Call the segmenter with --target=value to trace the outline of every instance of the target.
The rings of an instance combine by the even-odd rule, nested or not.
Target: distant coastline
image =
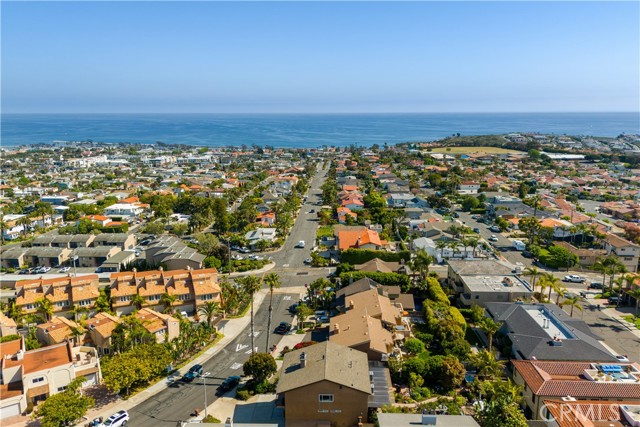
[[[182,144],[194,146],[215,146],[267,145],[284,148],[331,146],[365,146],[414,142],[428,142],[459,133],[463,135],[491,135],[518,132],[563,135],[587,135],[601,137],[615,137],[621,134],[640,134],[640,114],[632,112],[615,113],[391,113],[343,114],[2,114],[1,134],[3,147],[39,144],[50,144],[56,141],[89,141],[115,143],[153,144],[159,141],[169,144]]]

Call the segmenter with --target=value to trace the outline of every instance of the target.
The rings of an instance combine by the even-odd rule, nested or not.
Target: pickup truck
[[[583,283],[587,280],[586,279],[580,276],[576,275],[568,275],[563,278],[564,283],[565,282],[578,283]]]

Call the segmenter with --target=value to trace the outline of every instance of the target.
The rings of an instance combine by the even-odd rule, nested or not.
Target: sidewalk
[[[624,315],[634,314],[632,313],[627,313],[619,309],[619,307],[612,307],[608,308],[601,309],[602,312],[612,319],[617,321],[621,326],[633,334],[640,339],[640,330],[634,325],[623,319]]]
[[[202,364],[223,349],[241,333],[250,323],[250,315],[248,311],[243,317],[239,318],[224,320],[223,325],[220,330],[225,336],[214,345],[199,356],[188,363],[178,371],[172,374],[172,376],[161,379],[156,383],[126,400],[119,398],[111,401],[107,404],[102,406],[97,402],[98,407],[89,410],[85,416],[87,420],[78,425],[81,427],[89,421],[101,416],[106,419],[113,413],[123,409],[128,411],[132,408],[155,395],[168,388],[171,383],[173,378],[178,379],[187,372],[189,367],[195,364]],[[20,416],[20,419],[11,424],[2,423],[3,427],[23,427],[40,425],[28,416]],[[262,289],[254,295],[254,311],[258,310],[268,294],[268,289]]]

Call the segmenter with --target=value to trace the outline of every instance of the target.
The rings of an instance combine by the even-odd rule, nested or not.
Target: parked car
[[[278,334],[285,335],[291,330],[292,325],[286,322],[282,322],[275,328],[274,333]]]
[[[231,390],[238,385],[242,377],[238,376],[230,376],[224,380],[218,388],[217,391],[217,395],[221,395]]]
[[[325,311],[319,310],[321,311],[316,311],[314,314],[314,316],[318,322],[322,323],[326,323],[330,320],[327,312]]]
[[[615,357],[621,362],[628,362],[630,361],[627,356],[628,355],[616,355]]]
[[[294,314],[296,314],[298,305],[300,305],[297,303],[291,304],[288,308],[289,313]]]
[[[244,253],[250,253],[251,251],[251,250],[245,247],[241,247],[239,250],[239,252]]]
[[[480,233],[480,229],[478,228],[473,228],[473,232],[476,233],[480,234],[478,233]]]
[[[489,239],[489,240],[493,242],[498,241],[498,239],[495,235],[491,235]]]
[[[129,419],[129,413],[125,410],[120,410],[106,419],[103,423],[98,426],[101,427],[119,427],[124,426],[128,423]]]
[[[238,245],[232,245],[231,248],[231,250],[238,251],[241,249]]]
[[[592,282],[592,283],[588,285],[588,289],[603,289],[604,287],[603,283],[597,282]]]
[[[564,283],[565,282],[578,283],[582,283],[586,281],[586,279],[578,275],[568,275],[563,278]]]
[[[197,365],[192,366],[189,370],[183,377],[183,381],[187,382],[191,382],[194,379],[199,376],[203,373],[203,367],[199,364],[195,364]]]
[[[295,247],[298,248],[304,248],[305,246],[305,242],[302,240],[298,242]]]
[[[575,293],[569,292],[565,292],[563,296],[564,298],[568,299],[573,298],[577,296]]]
[[[310,211],[311,215],[313,213],[315,213],[315,209],[311,209]]]
[[[304,261],[305,264],[311,264],[312,262],[312,258],[306,258]]]
[[[489,229],[494,232],[499,232],[501,231],[499,227],[495,225],[494,225],[489,228]]]
[[[608,298],[608,303],[612,305],[616,305],[620,302],[620,298],[616,296],[615,296]]]
[[[526,258],[528,258],[530,259],[534,257],[532,253],[526,250],[525,249],[522,253],[522,256]]]

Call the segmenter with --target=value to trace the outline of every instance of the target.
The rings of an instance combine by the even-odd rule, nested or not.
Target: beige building
[[[628,272],[637,272],[638,264],[640,261],[640,246],[613,234],[608,234],[605,240],[605,249],[608,255],[615,255],[626,268]]]
[[[101,381],[101,373],[99,361],[96,350],[89,347],[72,347],[69,342],[53,345],[25,352],[24,341],[21,339],[0,344],[1,368],[2,383],[0,385],[0,419],[7,420],[24,412],[29,402],[36,403],[44,400],[49,396],[64,391],[70,382],[79,377],[86,377],[84,387],[96,384]]]
[[[54,314],[71,317],[71,311],[74,306],[85,307],[90,315],[99,294],[99,288],[98,290],[99,279],[98,275],[93,274],[74,277],[62,277],[50,279],[28,280],[16,282],[16,305],[20,306],[27,314],[37,313],[37,300],[44,298],[49,299],[53,304]]]
[[[286,427],[325,426],[350,427],[366,421],[368,409],[368,401],[372,391],[366,354],[348,347],[329,342],[325,342],[287,353],[280,370],[277,392],[284,402]]]
[[[37,326],[36,331],[36,336],[41,343],[46,346],[57,344],[67,341],[72,342],[72,345],[77,345],[83,341],[84,329],[77,323],[64,317],[53,317],[50,321]],[[83,333],[78,335],[73,334],[77,331]]]
[[[11,335],[17,335],[17,325],[15,321],[4,314],[4,313],[0,312],[0,337],[5,337]]]
[[[633,363],[607,363],[527,360],[511,360],[514,366],[513,379],[515,383],[524,387],[525,413],[528,419],[539,420],[545,416],[544,400],[558,400],[571,399],[579,401],[584,400],[594,400],[615,402],[623,400],[640,403],[640,365]]]
[[[32,247],[27,250],[24,255],[26,261],[30,266],[37,267],[37,266],[56,267],[65,263],[68,261],[72,252],[71,249],[66,248],[48,247]]]
[[[383,327],[381,320],[375,318],[356,310],[352,310],[344,314],[330,318],[330,334],[329,341],[333,343],[343,345],[360,351],[366,353],[368,360],[383,361],[392,350],[394,345],[393,333]]]
[[[119,233],[102,233],[95,237],[93,241],[93,247],[117,247],[122,250],[126,250],[133,249],[136,245],[137,240],[135,234]]]
[[[221,302],[221,291],[218,281],[218,273],[215,268],[198,270],[178,270],[168,271],[158,270],[142,272],[124,272],[111,274],[111,294],[113,310],[119,315],[131,313],[135,308],[132,304],[133,297],[137,294],[141,295],[145,301],[143,306],[158,311],[162,311],[163,307],[160,300],[163,293],[176,296],[176,300],[173,306],[175,310],[182,311],[193,314],[197,311],[198,307],[209,301]]]
[[[134,313],[134,316],[141,321],[142,325],[147,331],[155,336],[156,342],[161,343],[166,341],[168,342],[179,336],[179,320],[169,315],[158,312],[147,308],[144,308]]]
[[[554,245],[562,247],[566,249],[571,253],[578,257],[578,265],[581,267],[591,267],[597,262],[599,258],[602,258],[606,256],[606,251],[601,249],[586,249],[578,248],[574,246],[567,242],[559,241],[554,243]]]
[[[121,251],[120,246],[100,246],[98,247],[82,247],[73,250],[72,257],[77,257],[76,266],[79,267],[99,267],[110,258]]]
[[[87,320],[86,325],[88,332],[88,339],[97,349],[99,354],[110,354],[112,344],[111,337],[114,330],[120,322],[120,319],[116,316],[103,312],[95,314],[95,316]]]

